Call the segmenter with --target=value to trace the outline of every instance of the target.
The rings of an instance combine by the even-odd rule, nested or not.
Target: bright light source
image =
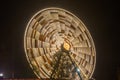
[[[70,49],[70,45],[66,42],[64,42],[63,46],[65,50],[69,50]]]
[[[77,72],[81,72],[80,71],[77,67]]]
[[[0,73],[0,77],[4,76],[3,75],[3,73]]]

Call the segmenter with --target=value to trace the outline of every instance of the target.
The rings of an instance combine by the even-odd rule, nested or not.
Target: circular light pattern
[[[68,50],[70,50],[71,54],[70,55],[77,65],[81,74],[82,78],[85,79],[91,78],[92,74],[93,74],[96,62],[96,56],[95,47],[91,36],[88,30],[81,20],[74,15],[70,12],[60,8],[46,8],[36,13],[30,20],[27,26],[24,37],[24,46],[27,59],[32,69],[36,75],[40,78],[50,78],[51,75],[54,68],[52,64],[55,60],[53,59],[55,59],[54,55],[56,55],[58,51],[62,50],[61,49],[61,45],[64,44],[64,48]]]

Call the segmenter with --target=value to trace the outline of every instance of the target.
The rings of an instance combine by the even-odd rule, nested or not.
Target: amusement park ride
[[[64,9],[51,7],[52,8],[47,8],[40,11],[35,14],[30,20],[27,26],[24,37],[24,46],[27,59],[30,65],[30,66],[38,78],[43,80],[47,79],[48,80],[94,80],[92,77],[95,68],[96,60],[96,53],[94,43],[92,38],[87,28],[84,24],[80,19],[70,12]]]

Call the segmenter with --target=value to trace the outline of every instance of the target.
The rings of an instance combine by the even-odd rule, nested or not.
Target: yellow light
[[[70,45],[66,42],[65,41],[63,45],[64,49],[69,50],[70,49]]]

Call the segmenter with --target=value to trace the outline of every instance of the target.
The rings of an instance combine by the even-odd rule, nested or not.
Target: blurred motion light
[[[50,78],[52,80],[52,78],[55,78],[59,80],[60,77],[64,79],[69,78],[71,77],[67,75],[70,75],[74,73],[74,69],[78,73],[79,77],[81,73],[83,79],[87,79],[87,80],[92,77],[95,68],[96,62],[96,52],[94,44],[94,42],[89,31],[82,21],[76,16],[70,12],[66,10],[59,8],[52,7],[50,8],[46,8],[41,10],[34,14],[32,18],[29,21],[26,28],[24,38],[24,47],[26,55],[26,57],[32,69],[38,78],[42,78],[42,79],[46,78]],[[63,52],[71,52],[71,54],[69,54],[74,62],[77,66],[73,66],[76,68],[72,68],[72,62],[69,60],[69,56],[67,54],[63,55],[65,53]],[[78,78],[73,76],[74,80],[78,80],[76,79]],[[59,51],[62,51],[63,53],[59,54],[58,55]],[[67,74],[67,70],[69,73],[69,69],[71,74]],[[64,71],[65,72],[64,74],[60,71]],[[63,60],[65,64],[63,66]],[[71,68],[67,68],[69,65]],[[56,69],[56,65],[58,66]],[[55,68],[54,66],[55,64]],[[64,67],[65,65],[65,69]]]

